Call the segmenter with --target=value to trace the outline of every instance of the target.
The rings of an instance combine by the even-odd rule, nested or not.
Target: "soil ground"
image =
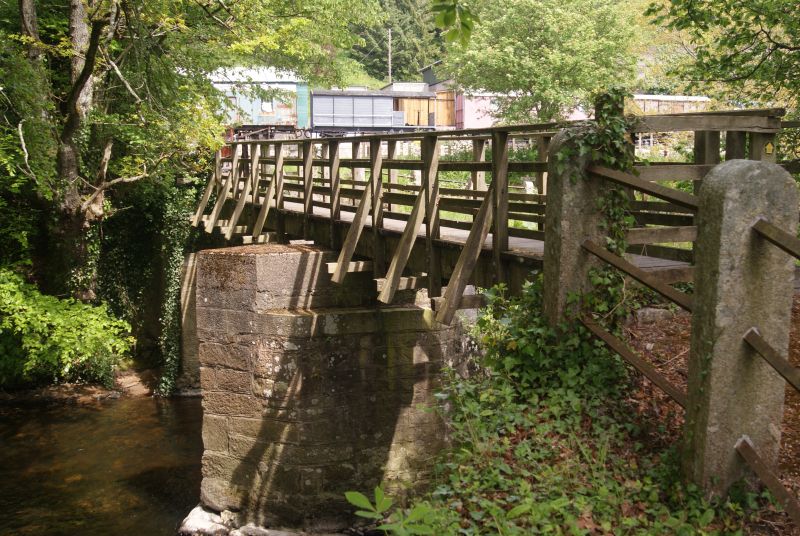
[[[626,338],[631,348],[644,357],[675,385],[685,390],[687,379],[687,363],[689,352],[691,328],[691,316],[681,311],[667,315],[666,319],[648,323],[632,321],[625,329]],[[643,418],[651,423],[653,436],[662,446],[673,443],[675,437],[680,437],[683,423],[683,410],[654,384],[642,378],[629,400],[637,409]],[[779,466],[779,477],[787,488],[794,492],[795,496],[800,496],[800,393],[787,384]],[[794,526],[788,516],[769,506],[760,511],[745,528],[745,534],[762,535],[800,536],[800,528]],[[796,295],[793,304],[789,358],[794,366],[800,366],[800,296]]]

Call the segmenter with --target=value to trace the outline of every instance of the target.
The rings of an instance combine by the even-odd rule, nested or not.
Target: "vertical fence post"
[[[433,240],[438,238],[439,228],[439,216],[438,212],[439,198],[438,168],[440,147],[438,137],[433,135],[426,135],[421,142],[421,154],[423,161],[422,184],[420,194],[425,196],[426,248],[428,260],[428,286],[429,298],[442,296],[440,249],[433,245]]]
[[[494,184],[495,208],[494,231],[492,241],[496,283],[506,282],[505,266],[503,262],[502,253],[508,250],[509,246],[508,223],[509,202],[508,179],[508,132],[500,131],[494,131],[492,135],[492,180]]]
[[[370,158],[370,183],[367,187],[372,188],[372,205],[371,209],[373,242],[373,263],[374,273],[376,278],[384,277],[386,272],[385,267],[385,259],[384,242],[382,238],[383,214],[382,166],[383,162],[382,153],[382,139],[371,139],[369,144]]]
[[[536,138],[538,158],[538,162],[548,162],[548,148],[551,140],[551,136],[539,135]],[[537,193],[541,195],[545,195],[547,190],[547,172],[536,172],[536,181]]]
[[[472,151],[473,161],[478,162],[485,162],[485,157],[486,153],[485,149],[486,145],[486,140],[481,138],[472,139]],[[473,170],[471,173],[471,189],[475,191],[486,191],[487,188],[484,171]],[[480,197],[476,196],[474,197],[477,199]]]
[[[310,218],[313,213],[313,162],[314,158],[313,151],[313,145],[311,141],[304,141],[302,145],[303,170],[304,202],[303,235],[303,239],[308,239],[310,231]]]
[[[340,160],[340,141],[331,139],[328,146],[329,164],[330,188],[331,193],[330,206],[330,242],[331,248],[335,250],[340,247],[340,242],[338,238],[338,230],[337,223],[340,217],[341,205]]]
[[[751,133],[750,136],[749,155],[749,159],[754,160],[758,160],[775,163],[776,159],[775,140],[775,135],[771,133]]]
[[[561,131],[552,140],[549,147],[548,164],[548,191],[545,218],[543,311],[549,323],[554,326],[563,321],[568,309],[568,298],[569,294],[586,292],[591,289],[588,274],[590,268],[597,265],[598,261],[580,246],[587,239],[602,243],[603,229],[601,225],[602,217],[597,202],[604,188],[604,181],[598,177],[580,178],[589,163],[589,156],[579,157],[573,156],[562,169],[558,169],[558,153],[563,149],[575,149],[574,145],[569,142],[569,131]]]
[[[387,141],[387,160],[394,160],[397,158],[398,148],[398,141],[395,139],[391,139]],[[398,180],[398,170],[391,167],[388,170],[388,182],[390,185],[397,184]],[[393,204],[387,204],[387,209],[390,211],[394,210]]]
[[[721,495],[745,473],[744,466],[733,447],[744,434],[749,437],[768,465],[777,462],[784,394],[784,380],[743,341],[743,335],[754,326],[773,347],[783,352],[787,352],[794,276],[794,262],[788,255],[759,237],[751,228],[760,216],[793,233],[798,221],[797,187],[789,174],[777,165],[743,160],[731,160],[717,166],[706,176],[701,190],[697,221],[698,231],[695,259],[695,292],[692,323],[691,351],[688,369],[688,401],[683,458],[685,475],[713,495]]]

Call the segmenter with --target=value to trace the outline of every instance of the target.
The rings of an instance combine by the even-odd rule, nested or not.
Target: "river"
[[[87,405],[49,404],[0,404],[0,535],[54,535],[107,536],[115,534],[145,536],[174,535],[181,520],[199,501],[202,411],[199,398],[158,399],[154,398],[124,398]]]

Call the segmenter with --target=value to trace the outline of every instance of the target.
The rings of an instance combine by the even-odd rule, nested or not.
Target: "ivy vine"
[[[557,165],[562,169],[572,168],[571,180],[598,180],[587,175],[585,168],[568,165],[588,156],[591,162],[616,170],[630,173],[634,173],[635,153],[630,134],[633,120],[624,114],[624,103],[629,94],[622,89],[612,89],[598,96],[595,101],[595,120],[568,131],[568,139],[557,155]],[[618,320],[628,315],[634,305],[634,300],[630,300],[631,294],[626,288],[624,276],[612,266],[591,269],[589,275],[594,291],[583,298],[582,310],[589,311],[598,316],[599,320],[613,328]],[[631,213],[629,192],[621,186],[609,184],[597,199],[597,206],[603,217],[601,224],[606,232],[605,249],[621,257],[627,251],[626,233],[636,223]]]

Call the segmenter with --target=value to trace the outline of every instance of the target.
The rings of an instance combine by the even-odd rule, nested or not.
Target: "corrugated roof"
[[[325,96],[343,96],[366,97],[379,97],[402,98],[435,98],[435,92],[403,92],[399,91],[355,90],[332,90],[316,89],[311,91],[312,95]]]

